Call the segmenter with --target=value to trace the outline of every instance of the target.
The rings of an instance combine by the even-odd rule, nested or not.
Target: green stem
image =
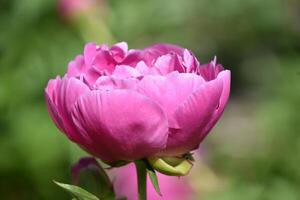
[[[137,174],[138,192],[138,199],[141,200],[147,200],[147,178],[146,165],[144,161],[143,160],[139,160],[135,162]]]

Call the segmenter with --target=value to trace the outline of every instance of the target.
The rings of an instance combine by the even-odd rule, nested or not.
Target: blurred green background
[[[163,42],[174,43],[192,50],[197,56],[201,63],[207,63],[217,54],[219,62],[232,71],[232,93],[229,105],[221,120],[202,145],[203,151],[201,164],[196,165],[190,178],[196,193],[195,199],[208,200],[300,200],[300,38],[300,1],[296,0],[158,0],[112,0],[100,1],[88,10],[72,13],[60,13],[56,1],[50,0],[0,0],[0,199],[21,199],[71,199],[68,195],[52,183],[53,179],[64,182],[70,182],[70,166],[84,153],[75,145],[71,144],[54,126],[46,110],[43,91],[49,79],[64,74],[68,62],[83,50],[83,45],[88,41],[106,42],[110,44],[114,41],[127,41],[130,48],[142,48],[154,43]]]

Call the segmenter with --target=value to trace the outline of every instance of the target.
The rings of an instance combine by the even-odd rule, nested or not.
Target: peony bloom
[[[161,196],[156,192],[151,183],[149,177],[147,180],[147,200],[158,200],[162,199],[169,200],[187,200],[192,198],[194,194],[193,190],[187,179],[184,177],[180,177],[182,178],[167,176],[159,173],[157,174],[161,192]],[[133,163],[119,168],[115,168],[112,172],[116,175],[112,179],[117,198],[127,197],[128,200],[137,200],[137,185],[136,170]]]
[[[125,41],[114,45],[110,48],[106,45],[86,44],[83,55],[77,56],[69,65],[66,75],[49,81],[45,91],[46,100],[49,112],[56,126],[74,142],[91,154],[111,164],[121,161],[130,161],[153,156],[175,156],[184,154],[197,148],[201,142],[218,120],[223,112],[228,100],[230,88],[230,71],[226,70],[214,60],[207,64],[201,65],[190,51],[170,44],[158,44],[142,50],[129,50]]]

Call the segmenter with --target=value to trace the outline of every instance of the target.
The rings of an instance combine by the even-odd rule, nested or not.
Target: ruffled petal
[[[92,65],[93,69],[97,71],[100,74],[104,73],[111,74],[114,70],[116,63],[116,62],[113,58],[109,52],[110,51],[99,51],[95,57],[92,63]]]
[[[128,51],[128,46],[126,42],[121,42],[119,43],[118,43],[112,46],[111,51],[112,55],[116,62],[120,63],[125,57]]]
[[[167,147],[165,152],[162,153],[162,155],[178,155],[183,154],[192,150],[198,146],[204,137],[207,132],[202,132],[211,119],[213,115],[219,104],[220,97],[223,90],[223,82],[218,79],[217,80],[211,81],[201,85],[199,89],[196,91],[185,101],[177,108],[174,115],[178,125],[178,129],[172,129],[170,134],[169,134]]]
[[[207,64],[202,65],[196,69],[199,71],[197,73],[203,77],[206,81],[214,80],[218,75],[220,72],[224,70],[223,66],[221,64],[217,64],[216,58],[215,56],[214,60]]]
[[[94,91],[80,98],[76,103],[72,112],[73,121],[81,132],[90,136],[94,142],[93,146],[97,148],[97,156],[109,163],[121,160],[126,160],[130,161],[146,157],[154,154],[161,150],[165,147],[167,138],[168,126],[167,120],[164,113],[160,107],[148,98],[133,91],[122,89],[124,90],[102,91]],[[85,148],[89,151],[89,146]]]
[[[151,70],[154,70],[158,72],[158,74],[165,75],[174,71],[183,72],[184,72],[184,69],[181,63],[181,62],[176,54],[165,54],[167,55],[163,55],[157,58]]]
[[[84,50],[84,61],[87,66],[91,66],[94,59],[97,54],[97,45],[94,43],[89,43],[85,45]]]

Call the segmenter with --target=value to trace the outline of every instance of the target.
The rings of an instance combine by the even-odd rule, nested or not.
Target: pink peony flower
[[[86,44],[83,55],[78,56],[69,63],[68,70],[63,78],[58,77],[49,81],[45,93],[49,112],[57,127],[68,136],[71,140],[79,145],[88,152],[108,163],[113,163],[119,161],[131,161],[152,156],[171,156],[181,155],[197,148],[201,142],[218,120],[223,112],[228,100],[230,89],[230,71],[226,70],[215,60],[202,66],[190,51],[170,44],[158,44],[142,50],[129,50],[125,41],[114,45],[110,48],[106,45]]]
[[[149,178],[147,180],[147,200],[158,200],[162,199],[169,200],[187,200],[192,198],[194,194],[193,190],[188,181],[185,177],[179,177],[181,178],[176,177],[168,176],[158,173],[157,172],[158,180],[161,192],[161,196],[157,193],[153,187]],[[112,179],[117,198],[127,197],[128,200],[137,200],[138,195],[137,192],[137,181],[136,172],[134,164],[129,164],[120,168],[116,168],[112,171],[115,173],[115,177]]]

